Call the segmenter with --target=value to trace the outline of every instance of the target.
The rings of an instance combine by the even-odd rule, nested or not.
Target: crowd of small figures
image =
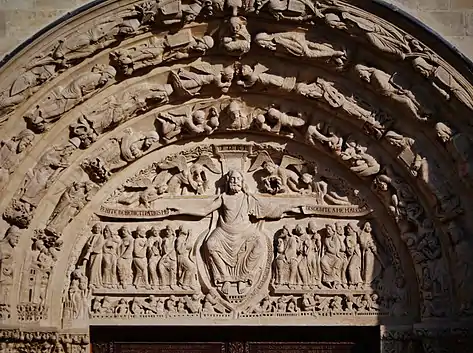
[[[146,298],[139,297],[127,298],[116,298],[108,296],[93,298],[90,312],[92,318],[139,317],[168,316],[232,316],[231,310],[219,302],[217,295],[208,293],[207,295],[199,294],[180,296],[159,297],[152,295]],[[369,294],[353,295],[322,296],[312,293],[307,293],[301,296],[295,296],[291,295],[275,297],[266,297],[256,305],[242,312],[237,313],[237,315],[251,317],[272,314],[310,314],[333,315],[339,314],[364,315],[389,313],[385,306],[385,301],[380,299],[376,293]]]
[[[139,225],[133,233],[127,226],[122,226],[115,233],[109,225],[103,226],[97,222],[92,228],[92,234],[83,249],[78,268],[81,276],[88,282],[88,287],[94,289],[129,289],[134,287],[138,289],[190,289],[196,284],[196,266],[190,254],[192,245],[189,241],[190,231],[185,229],[181,225],[177,230],[167,226],[163,229],[152,227],[148,229]]]
[[[102,297],[94,297],[92,301],[91,310],[92,317],[115,316],[159,315],[172,314],[224,314],[231,311],[221,304],[217,298],[216,293],[206,295],[198,294],[179,296],[172,295],[165,298],[152,295],[146,298],[141,298],[137,297],[131,298],[113,298],[108,296]]]
[[[275,256],[273,262],[273,275],[272,282],[275,289],[301,289],[305,290],[312,289],[368,289],[373,287],[373,283],[381,274],[384,266],[375,241],[370,223],[366,222],[361,229],[355,222],[351,222],[346,225],[340,222],[333,224],[327,224],[320,230],[315,221],[309,221],[307,227],[297,224],[292,231],[285,226],[275,234]]]
[[[59,352],[72,353],[85,353],[89,347],[89,340],[87,334],[61,334],[54,332],[31,331],[26,332],[15,329],[4,329],[0,331],[0,352],[30,352],[55,353]]]
[[[312,293],[307,293],[298,297],[292,295],[282,296],[276,298],[266,297],[256,306],[249,311],[253,314],[280,313],[297,313],[301,312],[324,313],[340,313],[344,312],[353,314],[358,313],[370,313],[382,311],[384,304],[377,294],[370,294],[354,295],[350,294],[331,296],[322,296]]]

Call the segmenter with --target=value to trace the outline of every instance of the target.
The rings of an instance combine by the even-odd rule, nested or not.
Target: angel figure
[[[101,165],[103,165],[108,172],[116,171],[124,167],[130,163],[140,158],[151,150],[159,141],[159,136],[156,131],[138,132],[133,131],[130,127],[124,131],[124,133],[122,137],[110,139],[106,145],[102,149],[99,154],[99,158]]]
[[[228,22],[228,28],[225,29],[227,33],[223,33],[222,38],[222,46],[227,53],[231,55],[241,56],[246,53],[250,50],[251,40],[251,36],[247,29],[247,20],[241,17],[235,16],[230,18]]]
[[[268,109],[265,115],[264,114],[260,114],[256,117],[255,122],[256,126],[261,130],[278,134],[283,134],[292,137],[297,129],[305,125],[306,121],[301,117],[301,113],[295,116],[284,113],[274,107]]]
[[[221,65],[211,65],[207,63],[200,63],[202,64],[192,66],[191,68],[186,70],[181,68],[176,71],[171,71],[170,74],[171,83],[174,89],[177,94],[186,97],[199,95],[201,89],[205,86],[213,84],[225,94],[230,88],[234,75],[234,69],[232,65],[225,67]]]
[[[311,125],[307,128],[306,135],[306,141],[312,145],[317,145],[316,141],[327,145],[330,149],[334,153],[338,155],[341,153],[342,149],[343,142],[343,138],[338,136],[331,126],[323,122],[316,122]]]
[[[248,171],[248,172],[252,172],[262,167],[269,175],[262,179],[264,192],[267,192],[274,195],[280,193],[284,193],[292,191],[295,192],[299,192],[298,186],[299,182],[299,174],[286,168],[292,165],[298,167],[300,167],[306,163],[299,159],[287,155],[283,155],[280,166],[276,165],[270,156],[266,151],[261,151],[256,158],[256,159]]]
[[[155,182],[159,186],[166,184],[167,186],[167,193],[174,195],[182,195],[189,192],[199,195],[205,194],[209,188],[209,181],[207,175],[206,168],[215,174],[220,173],[220,169],[212,160],[209,155],[201,155],[189,168],[186,158],[181,155],[176,156],[176,157],[164,162],[158,164],[158,167],[163,171],[156,177]],[[173,175],[169,178],[170,174],[169,170],[177,168],[180,173]]]
[[[242,65],[239,72],[240,79],[236,84],[246,89],[258,84],[267,89],[273,89],[280,90],[286,92],[291,92],[296,86],[296,77],[285,77],[278,75],[266,73],[269,69],[263,65],[259,64],[256,64],[253,69],[250,65]]]
[[[137,192],[128,193],[118,199],[117,202],[127,206],[138,203],[140,206],[144,206],[146,208],[151,208],[153,202],[160,198],[166,193],[167,189],[167,185],[156,185],[152,184],[151,180],[145,180],[144,184],[137,185],[133,185],[133,189],[142,189],[141,191]]]
[[[168,141],[181,134],[186,133],[192,135],[204,133],[209,134],[213,132],[219,125],[218,112],[216,116],[214,110],[210,111],[212,115],[208,119],[204,110],[195,110],[193,113],[191,107],[185,107],[183,113],[173,113],[163,112],[159,113],[156,119],[161,125],[161,134],[164,139]]]
[[[341,159],[345,161],[351,161],[351,165],[350,169],[361,177],[366,177],[377,174],[380,170],[380,165],[375,158],[366,152],[367,148],[360,145],[355,141],[351,140],[347,141],[347,146],[346,150],[341,153]]]

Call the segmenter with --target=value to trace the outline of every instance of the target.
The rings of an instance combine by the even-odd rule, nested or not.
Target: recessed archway
[[[314,3],[296,0],[287,2],[223,3],[109,3],[90,8],[32,43],[2,68],[1,129],[5,139],[1,146],[0,205],[6,237],[0,242],[2,323],[23,330],[50,330],[48,334],[32,336],[39,346],[51,337],[59,347],[85,346],[89,325],[123,324],[164,325],[206,325],[215,322],[232,325],[272,324],[345,325],[381,326],[386,350],[440,349],[455,340],[456,325],[471,315],[470,225],[471,183],[471,126],[468,119],[473,108],[471,77],[462,76],[466,67],[438,49],[425,46],[422,35],[398,18],[401,28],[376,15],[376,10],[333,1]],[[7,329],[3,334],[15,348],[26,336]],[[437,327],[449,327],[447,334]],[[449,336],[441,344],[440,335]]]

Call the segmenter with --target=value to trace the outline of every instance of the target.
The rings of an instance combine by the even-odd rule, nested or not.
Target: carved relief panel
[[[408,311],[407,292],[398,256],[362,194],[322,163],[311,157],[296,155],[277,144],[251,143],[242,141],[238,143],[219,142],[214,144],[200,143],[174,154],[166,154],[129,178],[105,199],[97,210],[89,229],[72,265],[63,314],[65,323],[88,317],[95,322],[109,322],[122,319],[150,319],[156,317],[164,319],[221,320],[295,317],[300,321],[341,316],[348,321],[363,318],[369,323],[380,316],[405,317]]]

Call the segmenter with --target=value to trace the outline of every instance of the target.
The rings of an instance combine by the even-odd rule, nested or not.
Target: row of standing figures
[[[272,282],[275,287],[282,287],[310,289],[318,288],[341,289],[358,289],[369,288],[385,267],[372,234],[372,228],[370,223],[366,222],[361,229],[353,222],[346,225],[340,222],[333,224],[327,224],[320,232],[314,220],[309,222],[306,228],[298,224],[291,232],[287,227],[283,227],[275,236],[275,257],[273,261],[273,275]]]
[[[89,288],[127,289],[133,287],[140,289],[149,289],[153,288],[166,289],[190,289],[194,287],[197,279],[196,265],[191,256],[192,245],[189,241],[190,231],[183,228],[182,226],[175,230],[168,226],[160,230],[153,226],[149,230],[139,225],[133,234],[127,226],[120,227],[117,233],[113,232],[110,226],[103,227],[98,223],[92,227],[92,234],[84,247],[83,254],[83,262],[89,282]]]

